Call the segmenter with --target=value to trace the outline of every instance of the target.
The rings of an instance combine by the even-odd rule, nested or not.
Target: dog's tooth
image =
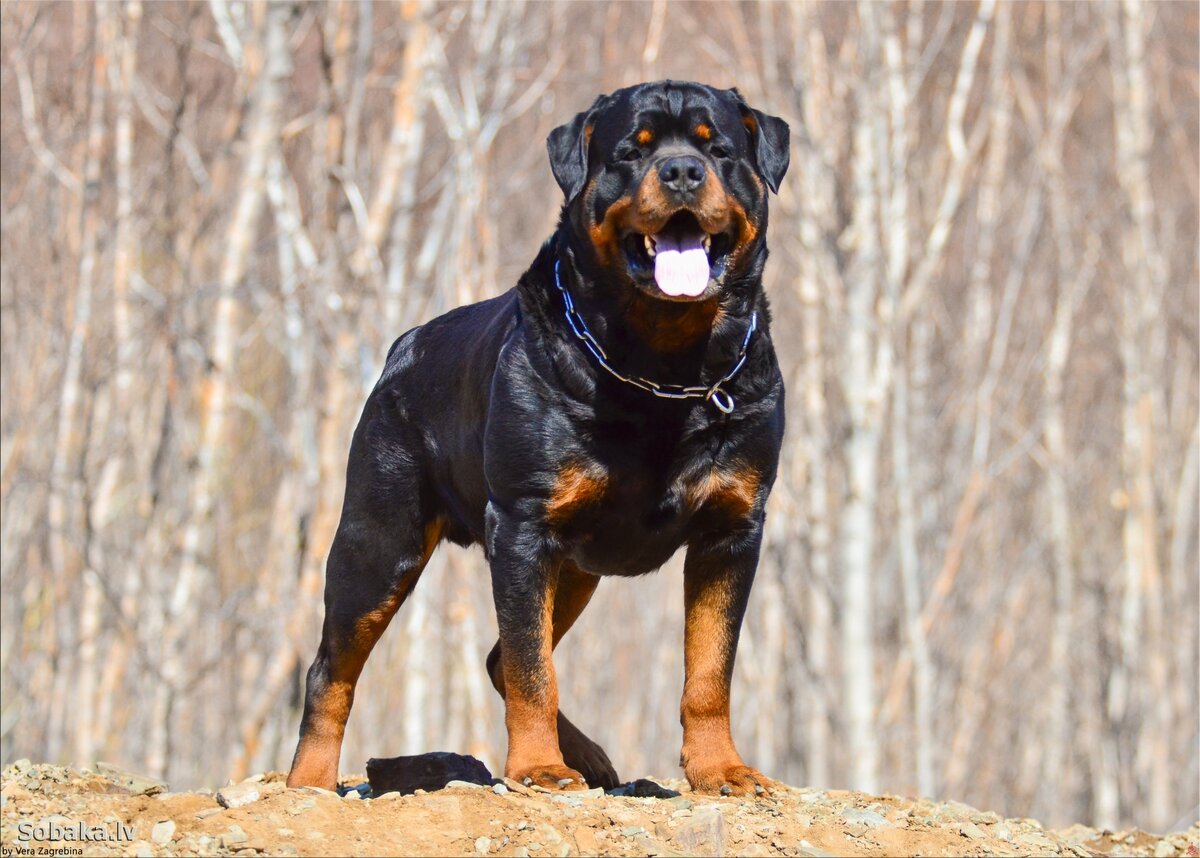
[[[706,234],[702,242],[705,251],[707,252],[711,250],[711,236]]]
[[[644,238],[646,252],[652,257],[656,255],[656,245],[654,240],[650,235],[645,235]]]

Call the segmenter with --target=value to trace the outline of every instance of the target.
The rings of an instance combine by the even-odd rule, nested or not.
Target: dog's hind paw
[[[620,779],[614,767],[603,748],[584,734],[566,719],[561,717],[558,726],[561,751],[566,764],[582,773],[589,786],[611,789],[620,785]]]

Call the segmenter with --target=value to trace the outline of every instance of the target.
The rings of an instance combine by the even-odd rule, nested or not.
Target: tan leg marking
[[[556,726],[559,748],[565,765],[582,773],[590,786],[616,786],[618,782],[617,774],[603,749],[566,718],[560,709],[557,713]],[[556,646],[578,617],[592,596],[599,582],[598,578],[582,572],[571,564],[563,564],[555,594],[552,616],[552,648]],[[501,661],[495,660],[490,671],[491,681],[501,697],[505,698],[505,685]]]
[[[310,785],[332,790],[336,788],[341,746],[358,679],[370,653],[398,609],[411,592],[434,549],[443,536],[445,521],[437,519],[427,525],[424,534],[423,555],[419,564],[406,576],[397,590],[389,594],[379,606],[358,618],[353,635],[335,655],[330,656],[328,684],[314,700],[305,732],[301,737],[287,783],[291,787]]]
[[[730,722],[730,686],[734,641],[729,639],[728,613],[733,609],[733,596],[727,578],[717,575],[700,580],[685,577],[685,687],[681,705],[681,720],[685,736],[680,760],[689,783],[698,792],[733,794],[754,794],[758,788],[769,789],[773,783],[756,770],[745,764],[733,743]]]

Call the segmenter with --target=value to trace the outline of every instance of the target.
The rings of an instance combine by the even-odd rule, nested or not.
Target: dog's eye
[[[714,158],[725,159],[730,157],[730,151],[721,145],[715,145],[710,148],[710,152]]]
[[[632,162],[640,160],[642,156],[641,151],[635,148],[629,148],[618,153],[618,160],[629,162]]]

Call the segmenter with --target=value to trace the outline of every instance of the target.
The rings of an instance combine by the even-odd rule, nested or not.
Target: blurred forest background
[[[370,3],[122,2],[2,4],[2,201],[2,704],[0,756],[86,763],[104,758],[190,787],[289,764],[296,737],[303,674],[318,644],[324,560],[339,513],[350,432],[393,338],[449,308],[509,289],[553,227],[561,198],[544,157],[543,137],[605,90],[670,76],[738,87],[758,106],[793,125],[792,169],[773,205],[767,282],[789,394],[788,439],[736,672],[734,731],[748,760],[783,781],[953,798],[1013,815],[1165,829],[1200,802],[1198,502],[1198,6],[1194,3]],[[441,749],[474,753],[496,768],[503,760],[502,710],[482,667],[496,628],[483,556],[444,546],[366,669],[346,740],[342,771],[362,771],[366,758]],[[678,773],[682,590],[678,559],[654,577],[607,582],[558,655],[564,710],[607,748],[623,777]]]

